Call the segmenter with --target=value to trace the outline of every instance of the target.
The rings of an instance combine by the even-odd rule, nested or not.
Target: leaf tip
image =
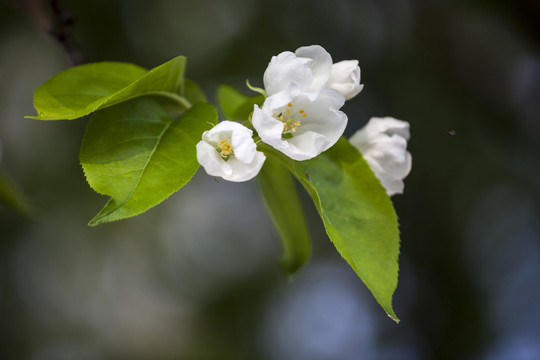
[[[93,227],[95,227],[104,223],[113,221],[115,220],[110,218],[110,213],[106,212],[105,212],[109,204],[109,202],[108,202],[103,209],[88,222],[88,226]]]
[[[95,227],[101,224],[104,221],[101,221],[97,216],[95,217],[89,221],[87,225],[91,227]]]
[[[397,324],[401,323],[400,322],[400,319],[395,316],[395,314],[391,313],[393,314],[388,314],[388,318],[389,317]]]

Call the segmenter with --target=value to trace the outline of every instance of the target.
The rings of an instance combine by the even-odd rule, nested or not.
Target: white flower
[[[330,79],[327,85],[328,87],[337,91],[344,96],[347,101],[354,97],[363,89],[363,85],[360,84],[360,70],[357,60],[346,60],[333,64],[332,66]]]
[[[316,93],[304,92],[294,84],[287,89],[279,92],[267,98],[261,109],[255,105],[252,118],[252,122],[262,141],[270,145],[295,160],[306,160],[314,157],[333,146],[343,133],[347,123],[347,116],[338,109],[344,104],[344,97],[335,91],[325,88]]]
[[[264,84],[267,95],[270,96],[287,89],[294,84],[304,91],[316,92],[322,89],[329,80],[332,66],[332,58],[325,49],[317,45],[298,48],[295,53],[287,51],[283,52],[272,58],[264,74]]]
[[[197,159],[209,175],[221,177],[226,180],[236,182],[240,182],[250,180],[258,174],[266,158],[262,152],[256,150],[256,145],[252,138],[253,131],[238,123],[230,121],[222,121],[211,129],[203,133],[202,140],[196,145],[197,153]]]
[[[350,139],[351,144],[358,148],[385,189],[388,195],[392,195],[398,193],[402,193],[404,188],[403,180],[411,170],[412,162],[411,154],[406,149],[408,140],[410,135],[408,122],[399,120],[389,117],[383,118],[371,118],[367,125],[355,133]]]
[[[299,47],[294,53],[287,51],[273,57],[270,62],[264,74],[264,82],[266,93],[270,96],[287,89],[293,84],[299,87],[302,91],[313,92],[317,92],[327,87],[336,90],[348,100],[357,95],[362,89],[363,85],[360,85],[360,70],[357,60],[342,61],[332,65],[332,59],[329,53],[325,49],[318,45]]]

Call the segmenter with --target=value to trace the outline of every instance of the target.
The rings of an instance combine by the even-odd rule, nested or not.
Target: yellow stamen
[[[218,146],[221,150],[221,156],[225,158],[226,158],[232,154],[233,154],[233,149],[232,145],[229,141],[225,140],[221,140],[218,144]]]
[[[288,134],[295,133],[297,129],[296,128],[301,125],[301,121],[296,118],[299,116],[303,118],[307,118],[307,113],[304,109],[300,109],[296,112],[291,112],[295,106],[291,103],[288,103],[286,108],[284,112],[280,112],[279,115],[277,113],[273,113],[274,118],[275,118],[283,123],[283,134]]]

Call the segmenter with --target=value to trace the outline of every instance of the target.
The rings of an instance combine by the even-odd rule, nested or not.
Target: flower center
[[[221,140],[217,145],[219,149],[216,149],[226,161],[228,159],[230,155],[234,155],[232,144],[231,144],[230,140]]]
[[[301,126],[301,119],[306,117],[307,115],[304,109],[295,110],[292,103],[288,103],[286,109],[279,114],[273,113],[274,118],[275,118],[283,123],[283,130],[282,134],[292,136],[292,134],[296,132],[297,127]]]

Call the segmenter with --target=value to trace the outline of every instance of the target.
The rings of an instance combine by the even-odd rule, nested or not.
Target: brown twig
[[[74,24],[74,19],[70,13],[63,8],[59,0],[25,0],[24,7],[39,29],[56,39],[65,51],[74,66],[79,65],[85,62],[84,56],[72,40],[71,34],[71,30]]]

